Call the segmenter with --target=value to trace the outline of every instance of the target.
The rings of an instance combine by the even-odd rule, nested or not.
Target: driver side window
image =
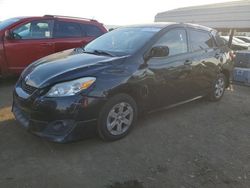
[[[44,20],[40,20],[42,21],[33,21],[20,26],[11,31],[15,39],[38,39],[51,38],[52,36],[52,21]]]
[[[188,51],[187,42],[187,38],[186,31],[183,29],[175,29],[171,30],[166,33],[158,40],[154,46],[168,46],[169,50],[169,56],[178,55],[178,54],[187,53]]]

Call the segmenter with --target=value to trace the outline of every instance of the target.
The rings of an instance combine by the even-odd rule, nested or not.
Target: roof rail
[[[69,18],[80,19],[84,20],[93,21],[97,22],[97,20],[93,19],[78,17],[69,16],[57,15],[44,15],[44,17],[52,17],[57,18],[55,17],[60,18]]]

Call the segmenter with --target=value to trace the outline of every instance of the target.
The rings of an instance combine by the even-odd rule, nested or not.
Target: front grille
[[[21,82],[21,87],[26,93],[30,94],[30,95],[34,93],[34,91],[38,88],[28,85],[28,83],[27,85],[23,79]]]

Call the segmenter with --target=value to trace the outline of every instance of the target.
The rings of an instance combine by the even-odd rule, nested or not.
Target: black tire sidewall
[[[137,107],[136,103],[133,98],[126,94],[119,94],[110,98],[107,102],[103,107],[101,111],[99,116],[97,130],[98,128],[98,133],[101,138],[106,141],[112,141],[120,139],[127,135],[131,130],[137,119]],[[110,111],[116,104],[121,103],[121,102],[125,102],[129,104],[133,109],[133,120],[130,126],[127,131],[120,135],[112,135],[107,129],[107,118]]]

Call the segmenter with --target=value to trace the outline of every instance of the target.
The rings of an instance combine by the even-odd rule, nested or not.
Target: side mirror
[[[12,35],[11,31],[7,30],[5,31],[5,35],[4,35],[7,40],[11,40],[14,39],[13,34]]]
[[[150,58],[155,57],[165,57],[169,55],[169,48],[166,46],[156,46],[152,48],[146,56],[145,59],[147,62]]]

